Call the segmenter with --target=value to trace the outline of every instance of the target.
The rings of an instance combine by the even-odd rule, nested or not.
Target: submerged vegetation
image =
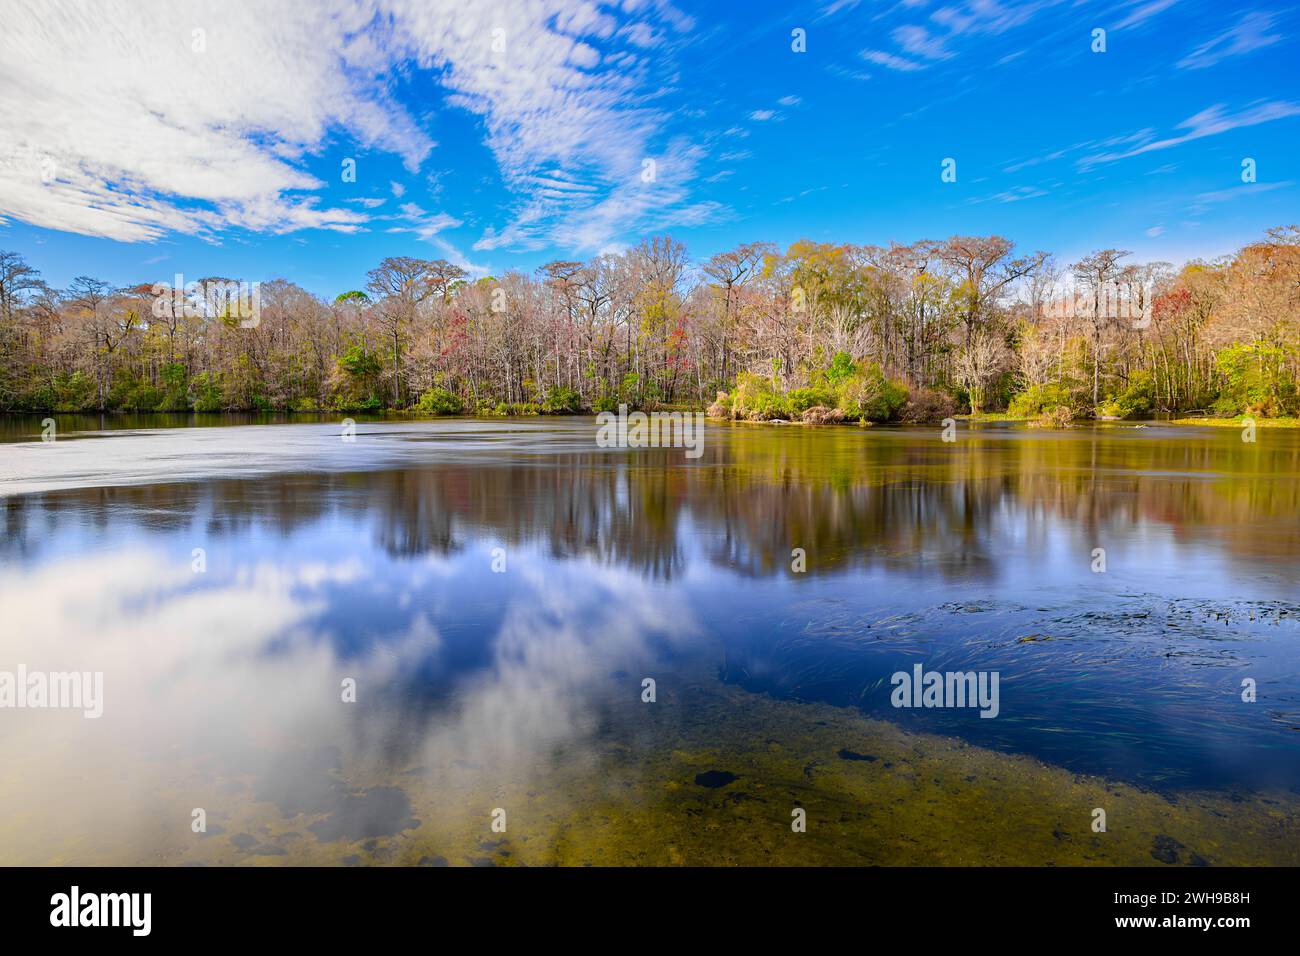
[[[475,280],[452,262],[388,258],[368,273],[365,287],[326,301],[283,279],[261,283],[256,321],[223,308],[181,308],[165,283],[117,287],[84,275],[55,290],[17,253],[0,251],[0,409],[16,411],[373,411],[403,409],[423,414],[541,415],[675,404],[705,408],[721,418],[819,423],[939,420],[953,414],[996,415],[1054,425],[1095,418],[1134,419],[1160,415],[1287,417],[1300,410],[1300,227],[1289,226],[1214,262],[1128,264],[1126,252],[1107,248],[1064,266],[1043,252],[1020,256],[1003,237],[960,237],[888,247],[796,242],[783,252],[768,243],[750,243],[693,265],[681,244],[665,236],[585,262],[551,261],[531,276],[515,272]]]

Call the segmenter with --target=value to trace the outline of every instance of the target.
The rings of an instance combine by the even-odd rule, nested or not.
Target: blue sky
[[[748,240],[875,243],[993,232],[1068,260],[1096,247],[1122,246],[1141,258],[1180,261],[1230,252],[1271,226],[1300,221],[1300,100],[1296,8],[1168,0],[997,3],[986,0],[784,3],[529,0],[320,2],[307,10],[285,3],[10,3],[0,48],[0,248],[19,251],[57,286],[85,273],[120,284],[220,275],[249,281],[285,277],[327,296],[363,285],[366,271],[388,254],[451,259],[478,276],[621,249],[647,235],[668,232],[700,258]],[[947,158],[956,160],[956,182],[940,178]],[[1241,180],[1245,159],[1254,160],[1256,183]],[[356,182],[343,180],[346,160],[356,160]],[[1105,52],[1093,52],[1095,30],[1105,30]],[[805,31],[806,51],[795,52],[794,30]]]

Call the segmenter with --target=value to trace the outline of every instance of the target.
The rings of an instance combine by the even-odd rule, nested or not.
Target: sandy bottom
[[[656,704],[615,707],[583,748],[535,755],[526,773],[458,760],[442,765],[421,763],[369,776],[345,772],[328,758],[308,760],[300,769],[306,801],[260,792],[258,781],[197,771],[187,784],[156,794],[127,833],[67,833],[58,841],[40,840],[18,820],[9,820],[8,861],[40,863],[210,865],[965,865],[1300,865],[1300,802],[1294,794],[1156,793],[967,745],[958,739],[915,733],[838,707],[776,700],[703,678],[661,693]],[[186,824],[196,802],[207,807],[207,833],[192,833]],[[1106,832],[1093,832],[1094,809],[1105,810]],[[492,829],[494,809],[505,810],[505,832]],[[806,832],[792,829],[797,808],[806,810]]]

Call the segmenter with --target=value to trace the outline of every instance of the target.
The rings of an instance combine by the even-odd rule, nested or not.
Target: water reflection
[[[640,704],[643,676],[670,690],[690,674],[777,698],[846,706],[1075,770],[1165,787],[1300,786],[1300,666],[1297,662],[1300,434],[1266,432],[1258,446],[1243,446],[1234,432],[1105,429],[1053,434],[996,429],[968,434],[954,447],[925,431],[711,428],[700,461],[670,450],[595,450],[585,422],[536,425],[374,423],[358,449],[340,450],[329,425],[230,430],[217,436],[225,463],[239,447],[261,463],[257,476],[151,483],[171,461],[202,471],[190,431],[80,439],[79,469],[96,443],[115,444],[112,468],[18,473],[38,446],[0,446],[7,473],[29,491],[5,496],[0,593],[5,633],[1,666],[104,671],[106,714],[98,723],[51,712],[1,712],[0,760],[27,769],[3,794],[5,861],[49,862],[51,853],[84,862],[177,858],[189,845],[188,808],[210,806],[216,832],[247,854],[308,860],[328,843],[400,837],[430,823],[487,812],[478,803],[504,788],[523,791],[560,765],[599,790],[604,770],[661,749],[699,715]],[[888,707],[888,674],[920,660],[932,669],[998,669],[1003,675],[1002,716],[989,722],[955,711],[897,712]],[[283,828],[248,822],[249,807],[272,806]],[[1241,678],[1258,681],[1259,704],[1240,703]],[[344,677],[357,680],[357,704],[339,700]],[[807,551],[808,573],[791,572],[791,549]],[[1107,549],[1107,573],[1090,570],[1093,548]],[[193,572],[194,549],[203,549],[206,571]],[[493,571],[495,548],[503,549],[506,571]]]

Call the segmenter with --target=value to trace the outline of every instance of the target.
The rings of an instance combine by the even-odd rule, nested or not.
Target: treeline
[[[798,242],[783,251],[768,243],[749,243],[694,264],[681,244],[665,236],[586,261],[554,261],[536,271],[471,281],[455,264],[403,257],[386,259],[368,273],[363,287],[328,302],[283,279],[260,284],[256,314],[176,294],[166,284],[148,283],[122,288],[82,275],[66,289],[51,288],[17,253],[0,251],[0,408],[11,411],[415,410],[438,414],[532,414],[685,404],[740,418],[820,421],[930,419],[960,412],[1062,417],[1132,417],[1193,411],[1278,417],[1297,413],[1300,372],[1300,228],[1277,228],[1231,257],[1174,268],[1168,263],[1134,263],[1123,250],[1106,249],[1065,265],[1042,252],[1022,256],[1002,237],[961,237],[885,247]]]

